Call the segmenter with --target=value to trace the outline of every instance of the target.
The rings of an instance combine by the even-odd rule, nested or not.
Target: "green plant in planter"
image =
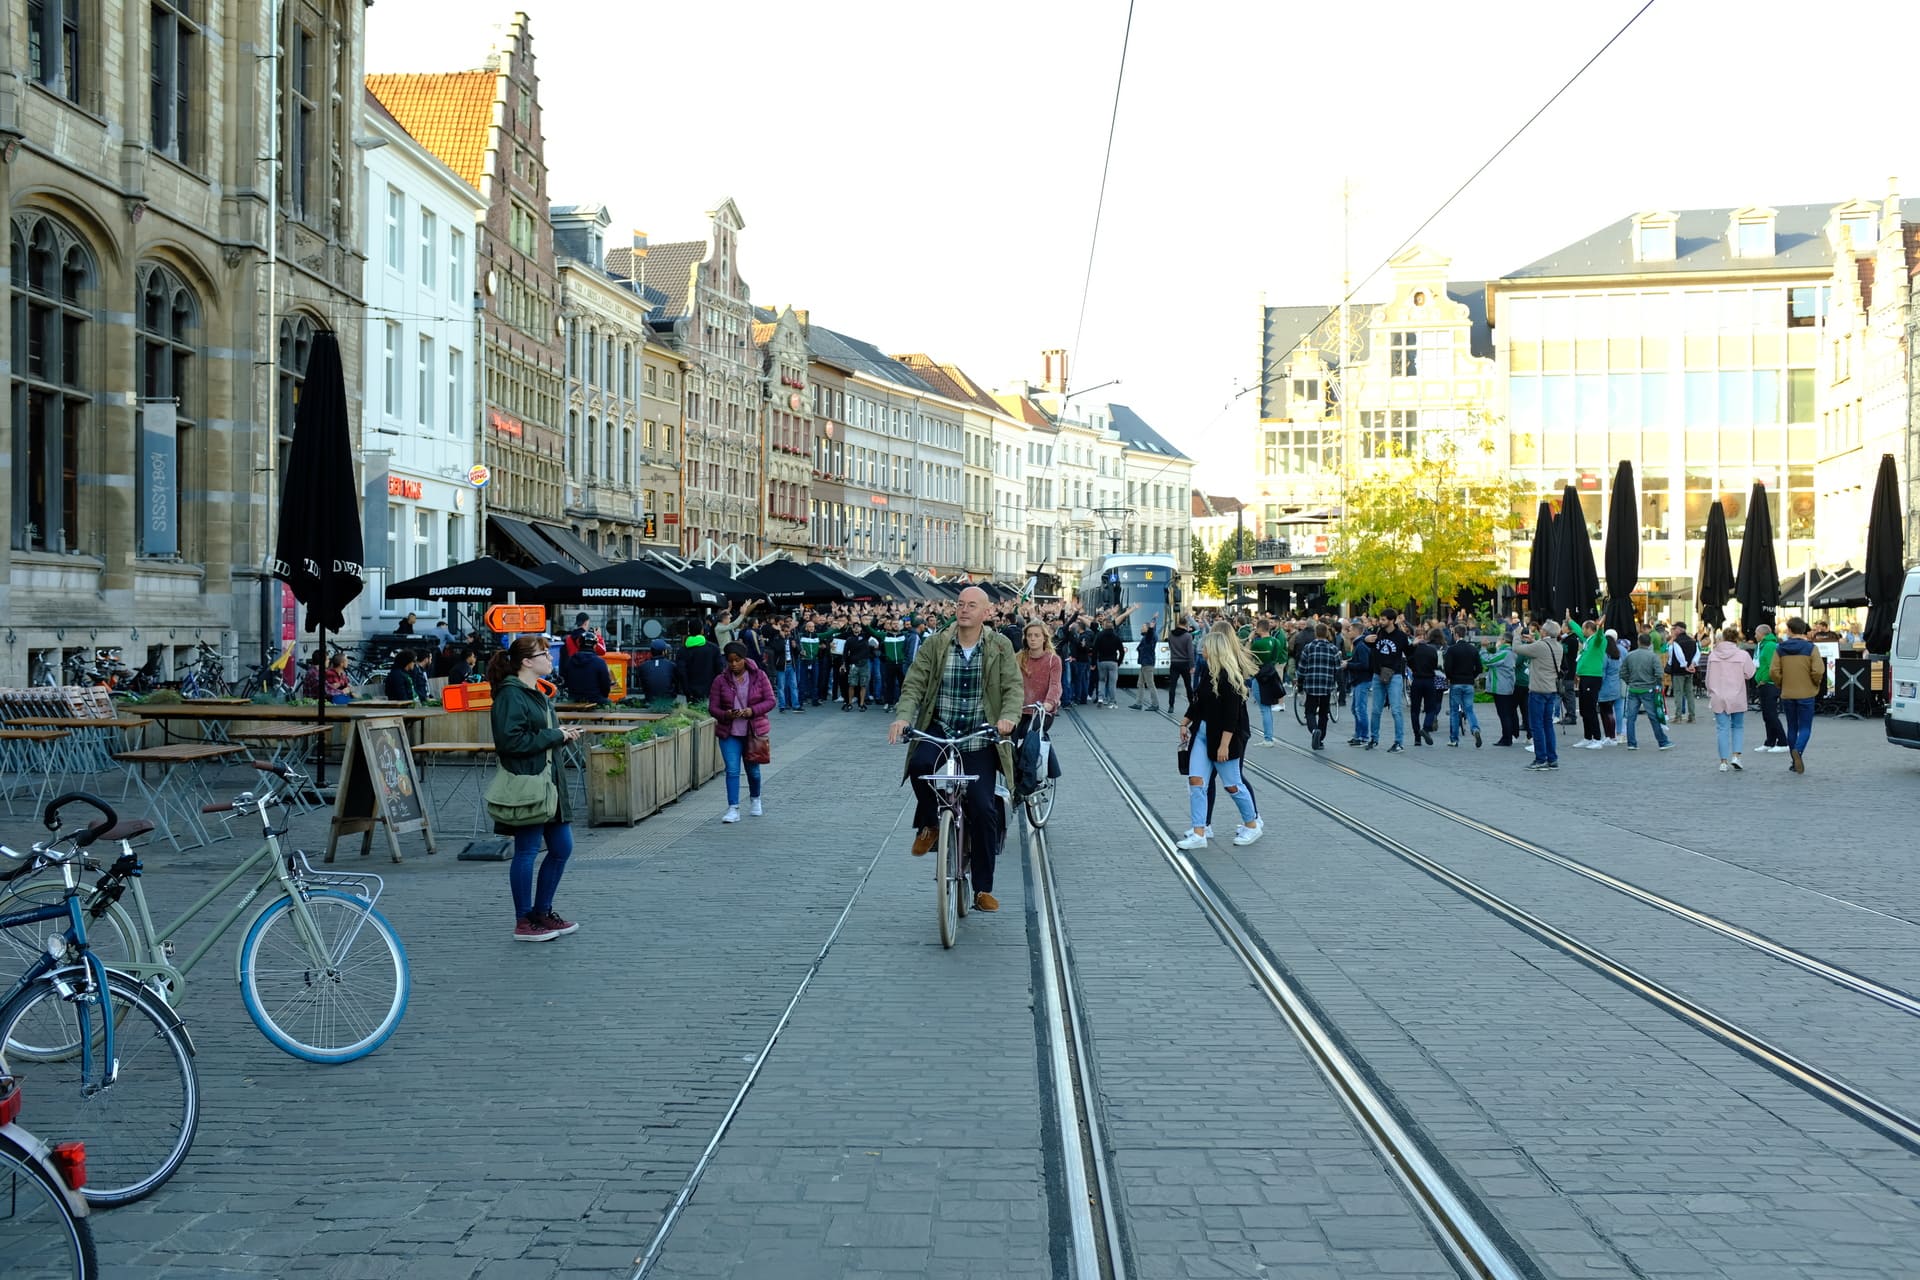
[[[177,689],[158,689],[145,696],[143,700],[148,705],[162,705],[179,704],[183,702],[183,697]]]
[[[649,723],[640,725],[633,729],[617,735],[610,735],[599,739],[591,749],[596,752],[605,751],[614,753],[615,757],[608,767],[609,776],[623,776],[627,770],[627,746],[647,743],[657,736],[655,726]]]

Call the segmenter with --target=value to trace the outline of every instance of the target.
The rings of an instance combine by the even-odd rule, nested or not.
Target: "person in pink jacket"
[[[1715,723],[1721,772],[1742,770],[1741,756],[1745,715],[1749,704],[1747,682],[1755,675],[1756,665],[1752,656],[1739,646],[1740,634],[1738,627],[1727,626],[1708,654],[1705,665],[1705,683]]]
[[[760,764],[743,762],[749,735],[765,737],[770,733],[769,717],[778,702],[770,680],[763,670],[749,659],[745,647],[735,641],[724,646],[725,668],[715,677],[709,692],[708,712],[715,718],[719,745],[725,762],[728,806],[721,822],[739,822],[740,777],[744,767],[749,784],[751,817],[763,815]]]

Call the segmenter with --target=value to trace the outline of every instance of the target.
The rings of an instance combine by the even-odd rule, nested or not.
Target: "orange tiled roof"
[[[496,73],[484,70],[446,73],[368,74],[365,85],[404,129],[472,186],[480,186],[497,85]]]

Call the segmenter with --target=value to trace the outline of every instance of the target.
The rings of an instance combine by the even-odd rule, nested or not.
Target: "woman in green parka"
[[[562,919],[554,909],[554,897],[572,848],[567,790],[560,751],[578,736],[579,729],[559,727],[553,700],[551,653],[543,637],[523,634],[491,659],[487,674],[494,691],[491,724],[496,754],[501,770],[523,777],[549,773],[557,790],[557,808],[551,819],[542,824],[514,827],[496,823],[496,831],[514,838],[514,849],[509,875],[516,920],[513,937],[517,941],[543,942],[578,930],[578,924]],[[535,859],[544,841],[546,852],[535,877]]]

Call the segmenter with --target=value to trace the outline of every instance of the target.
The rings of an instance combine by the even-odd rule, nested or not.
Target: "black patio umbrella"
[[[1869,610],[1863,639],[1867,654],[1887,654],[1891,648],[1895,615],[1904,585],[1903,521],[1898,500],[1898,478],[1894,455],[1882,454],[1869,514],[1865,563],[1865,576]]]
[[[1599,593],[1599,583],[1583,509],[1574,486],[1566,485],[1554,537],[1554,615],[1563,618],[1570,614],[1579,621],[1590,621],[1596,616],[1595,603]]]
[[[1528,592],[1530,613],[1536,624],[1552,618],[1554,602],[1553,578],[1554,534],[1554,515],[1551,502],[1543,498],[1539,504],[1529,563]]]
[[[1770,506],[1764,484],[1755,481],[1749,500],[1742,547],[1735,579],[1735,594],[1742,606],[1741,628],[1750,638],[1759,624],[1775,624],[1775,610],[1780,602],[1780,580],[1774,546]]]
[[[670,565],[663,565],[678,577],[713,592],[723,600],[737,603],[756,598],[762,594],[744,586],[722,568],[690,562],[685,569],[675,569]]]
[[[584,573],[575,574],[538,586],[527,594],[528,601],[553,604],[594,603],[633,605],[671,609],[718,606],[721,596],[702,585],[693,583],[663,567],[638,560],[626,560]]]
[[[862,576],[885,594],[899,600],[914,600],[922,597],[917,585],[909,573],[892,571],[880,566],[876,566]]]
[[[1710,508],[1700,567],[1696,580],[1699,612],[1701,619],[1717,630],[1725,625],[1725,605],[1736,587],[1724,507],[1715,501]]]
[[[831,583],[837,583],[845,589],[849,600],[874,601],[889,593],[869,580],[853,574],[834,565],[822,562],[814,562],[804,566],[816,575]]]
[[[473,602],[501,602],[513,594],[530,592],[542,585],[544,580],[533,573],[488,556],[483,556],[473,561],[439,570],[388,585],[383,593],[387,600],[404,599]]]
[[[1630,461],[1622,460],[1618,466],[1609,503],[1609,516],[1604,552],[1608,600],[1604,625],[1624,638],[1638,638],[1637,618],[1632,598],[1639,576],[1640,533],[1634,472]]]
[[[837,602],[852,598],[846,585],[829,579],[814,571],[818,566],[806,565],[790,560],[775,560],[739,576],[735,581],[755,594],[776,602]],[[862,590],[871,592],[870,585]]]
[[[287,583],[296,599],[306,606],[306,626],[317,632],[320,649],[324,654],[327,633],[344,627],[344,610],[364,589],[363,540],[352,452],[352,431],[338,340],[332,331],[322,330],[314,336],[296,413],[283,490],[272,574]],[[324,726],[328,701],[323,697],[317,700],[316,718]],[[325,785],[325,750],[320,753],[318,784]]]

